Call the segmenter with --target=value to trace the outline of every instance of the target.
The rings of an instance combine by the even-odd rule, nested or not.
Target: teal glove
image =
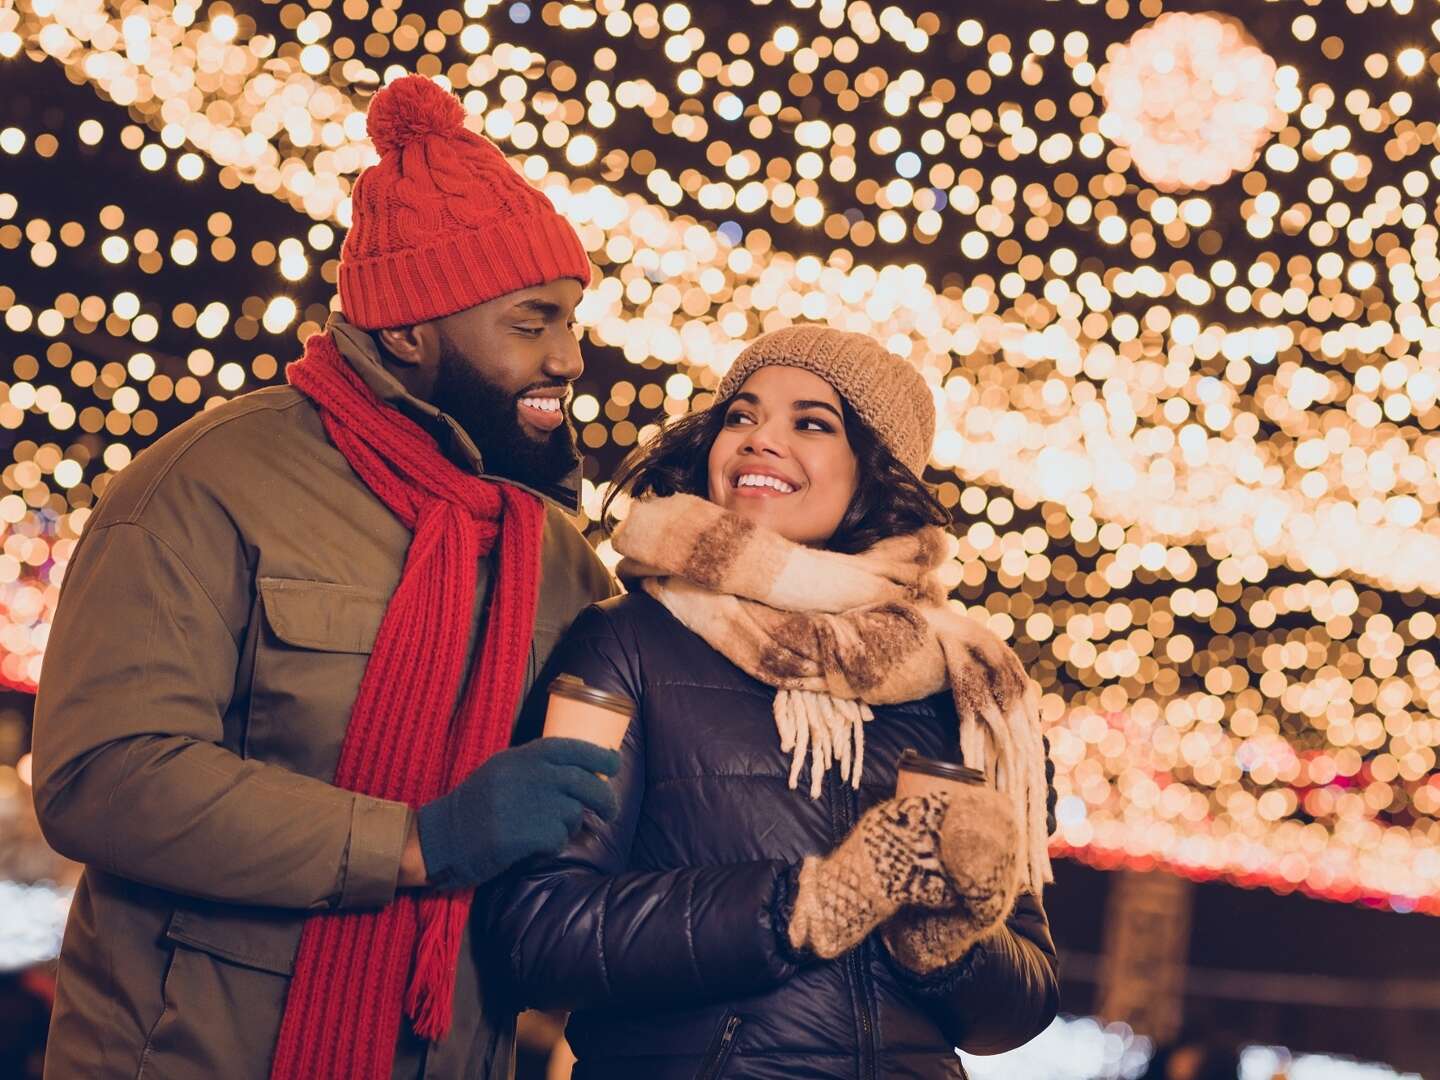
[[[430,883],[443,887],[477,886],[494,878],[525,857],[557,853],[579,828],[586,808],[608,821],[618,809],[613,789],[597,774],[614,775],[620,768],[619,754],[583,740],[544,738],[494,754],[451,792],[421,807],[417,815],[420,845]]]

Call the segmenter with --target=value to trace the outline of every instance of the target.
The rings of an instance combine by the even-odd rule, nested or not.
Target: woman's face
[[[857,460],[845,433],[840,396],[825,379],[797,367],[770,365],[754,371],[728,405],[721,430],[709,450],[709,500],[799,543],[821,545],[835,533],[859,484]]]

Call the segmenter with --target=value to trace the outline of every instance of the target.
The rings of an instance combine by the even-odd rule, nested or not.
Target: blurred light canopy
[[[375,154],[363,134],[366,101],[388,79],[416,70],[456,90],[470,117],[576,224],[601,276],[578,312],[590,366],[573,406],[588,465],[583,524],[610,559],[596,515],[618,457],[670,418],[710,403],[719,377],[748,337],[808,319],[874,335],[925,373],[941,415],[928,477],[954,512],[953,599],[1015,644],[1041,688],[1060,794],[1057,850],[1102,866],[1149,866],[1337,898],[1440,913],[1440,678],[1436,614],[1440,583],[1440,142],[1440,23],[1412,0],[1163,3],[1159,0],[1028,0],[976,5],[781,0],[725,3],[308,1],[0,0],[0,190],[1,387],[0,677],[33,688],[63,573],[97,497],[140,449],[196,411],[273,381],[330,312],[350,187]]]

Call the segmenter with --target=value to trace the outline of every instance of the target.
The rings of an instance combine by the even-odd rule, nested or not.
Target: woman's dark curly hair
[[[951,516],[929,486],[900,462],[842,396],[841,403],[846,438],[857,459],[858,487],[836,531],[824,545],[827,549],[847,554],[856,554],[889,537],[912,533],[926,526],[950,525]],[[623,460],[604,503],[602,518],[608,522],[613,501],[622,493],[634,498],[690,494],[705,498],[709,497],[708,460],[712,444],[723,428],[731,400],[727,400],[674,421],[643,446],[638,447]]]

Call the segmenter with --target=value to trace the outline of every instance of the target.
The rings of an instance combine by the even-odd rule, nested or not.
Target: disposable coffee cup
[[[905,749],[900,756],[897,769],[896,797],[914,796],[954,791],[958,787],[985,783],[985,777],[982,772],[965,766],[922,756],[912,749]]]
[[[542,732],[543,737],[558,737],[584,740],[618,752],[636,709],[635,703],[627,696],[588,686],[578,677],[566,674],[557,677],[550,683],[548,708]]]

